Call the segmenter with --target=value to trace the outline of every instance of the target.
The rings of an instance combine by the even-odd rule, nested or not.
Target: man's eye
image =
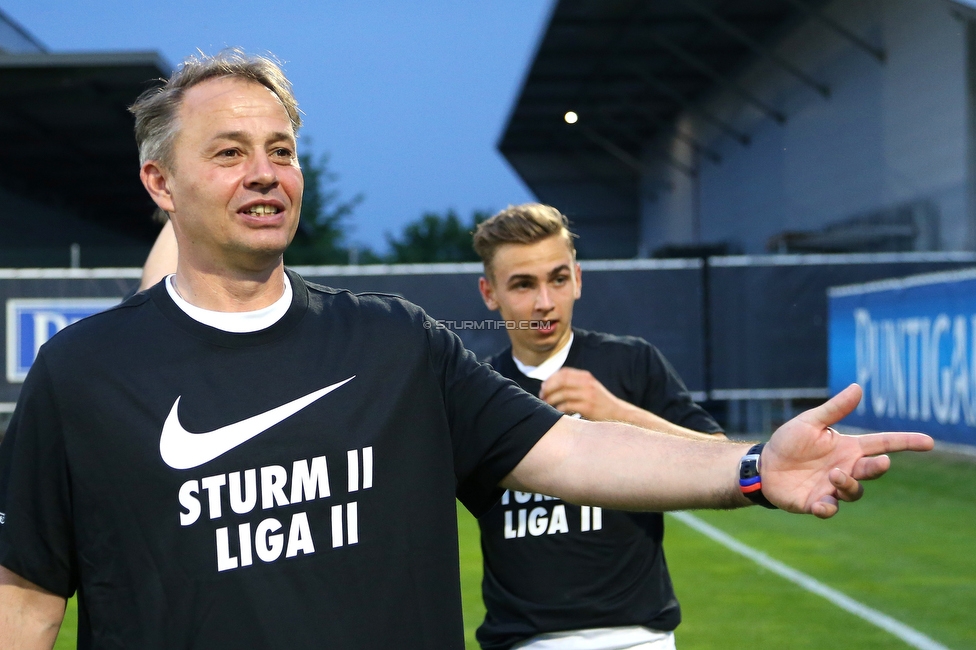
[[[564,276],[561,276],[554,278],[553,283],[558,286],[564,284],[568,281],[568,277]]]
[[[226,149],[228,150],[223,150],[218,153],[218,156],[222,158],[232,158],[237,156],[239,152],[235,149]]]
[[[279,148],[274,150],[273,154],[275,157],[282,158],[290,160],[294,158],[294,154],[290,149],[284,148]]]

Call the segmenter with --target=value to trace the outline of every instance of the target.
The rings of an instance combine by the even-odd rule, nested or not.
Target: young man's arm
[[[751,504],[738,489],[738,465],[750,445],[727,442],[698,441],[641,429],[623,424],[586,421],[563,417],[540,440],[502,482],[502,487],[557,496],[571,502],[634,510],[661,511],[694,508],[733,508]],[[893,433],[845,437],[828,428],[853,410],[861,397],[861,389],[854,384],[824,404],[792,419],[775,432],[761,455],[762,492],[769,501],[784,510],[827,518],[837,513],[839,501],[856,501],[864,491],[859,481],[880,477],[891,464],[884,452],[932,449],[933,439],[921,434]]]
[[[35,585],[0,565],[0,644],[4,648],[31,650],[38,649],[48,650],[53,647],[64,615],[66,600]]]
[[[662,432],[689,438],[704,439],[724,439],[724,434],[704,434],[673,423],[649,411],[615,396],[598,380],[588,371],[564,366],[543,383],[539,398],[565,413],[577,413],[588,420],[623,422],[654,431]]]
[[[166,276],[176,272],[178,248],[171,220],[167,220],[163,226],[148,256],[143,269],[139,290],[144,290],[154,285]]]

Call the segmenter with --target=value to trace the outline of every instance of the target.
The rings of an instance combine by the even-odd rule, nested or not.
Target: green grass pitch
[[[919,631],[947,647],[959,650],[976,645],[976,460],[934,453],[895,455],[891,474],[867,485],[865,500],[855,505],[844,505],[836,518],[824,521],[754,508],[730,512],[700,512],[695,514],[746,544]],[[740,646],[754,649],[857,648],[861,650],[911,648],[906,643],[728,550],[674,519],[668,518],[665,548],[678,596],[682,603],[684,621],[676,634],[680,650],[721,650]],[[485,612],[480,598],[481,559],[476,521],[459,507],[459,536],[466,647],[477,650],[474,633]],[[70,601],[56,649],[75,648],[76,608]]]

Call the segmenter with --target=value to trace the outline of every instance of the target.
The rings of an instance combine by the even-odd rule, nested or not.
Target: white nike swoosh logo
[[[209,432],[199,433],[192,433],[186,430],[179,421],[178,410],[181,396],[177,398],[163,425],[159,447],[162,460],[172,468],[181,470],[194,468],[210,461],[253,438],[286,419],[322,397],[352,380],[355,376],[331,385],[268,411]]]

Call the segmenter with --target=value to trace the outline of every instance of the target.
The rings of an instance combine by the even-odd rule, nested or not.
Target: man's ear
[[[147,161],[140,170],[140,178],[144,186],[157,206],[168,213],[174,212],[175,208],[172,195],[168,186],[167,174],[158,161]]]
[[[494,296],[494,289],[490,281],[485,277],[483,276],[479,278],[479,290],[486,306],[489,310],[493,311],[497,310],[499,306]]]
[[[579,299],[581,297],[582,283],[581,265],[577,262],[574,262],[574,271],[576,278],[576,284],[575,299]]]

